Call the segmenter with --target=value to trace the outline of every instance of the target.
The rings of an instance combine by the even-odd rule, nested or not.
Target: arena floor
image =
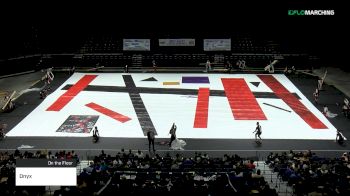
[[[122,148],[148,150],[148,142],[145,136],[147,131],[156,131],[156,149],[160,152],[168,152],[169,148],[166,144],[170,137],[169,130],[174,121],[177,126],[177,137],[184,139],[187,143],[184,152],[203,151],[217,153],[237,152],[249,155],[262,155],[270,151],[301,150],[311,150],[330,153],[339,153],[339,151],[350,151],[346,145],[341,146],[334,142],[337,129],[342,130],[345,137],[349,135],[350,120],[342,116],[340,107],[334,103],[342,103],[343,95],[332,86],[326,86],[320,97],[320,105],[315,105],[310,101],[316,84],[316,79],[308,77],[287,77],[281,74],[268,75],[260,74],[210,74],[186,73],[182,74],[166,73],[135,73],[131,74],[111,73],[76,73],[71,76],[58,72],[52,85],[53,91],[45,100],[39,99],[38,92],[27,92],[16,100],[17,107],[12,113],[1,113],[1,119],[7,123],[8,137],[0,143],[0,149],[12,150],[21,147],[25,149],[49,149],[54,150],[63,149],[80,151],[91,154],[100,150],[117,151]],[[254,142],[254,133],[256,122],[260,122],[263,131],[261,144]],[[320,111],[325,103],[331,111],[340,115],[336,118],[328,119]],[[92,143],[92,129],[95,125],[99,128],[101,139],[97,144]],[[31,88],[40,87],[43,83],[39,83]]]

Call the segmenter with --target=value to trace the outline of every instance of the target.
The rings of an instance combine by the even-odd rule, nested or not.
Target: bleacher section
[[[271,153],[267,158],[266,162],[278,175],[282,180],[287,182],[289,186],[293,187],[295,195],[303,195],[307,194],[312,195],[349,195],[350,191],[349,180],[350,173],[349,160],[349,155],[345,152],[340,157],[334,158],[330,158],[320,157],[311,151],[303,152],[296,152],[290,151],[289,153],[285,152],[279,154],[277,153]]]
[[[242,158],[237,155],[224,155],[223,157],[211,158],[205,153],[195,153],[195,157],[184,157],[180,154],[171,157],[169,153],[164,156],[156,154],[152,156],[145,154],[140,151],[135,152],[122,150],[114,156],[108,155],[103,152],[90,161],[90,165],[86,165],[86,161],[83,161],[86,167],[78,174],[77,183],[77,187],[63,187],[55,191],[55,195],[61,194],[62,196],[71,195],[107,195],[116,194],[133,195],[146,194],[159,195],[168,194],[223,195],[232,194],[239,195],[256,194],[273,196],[278,194],[271,188],[262,175],[260,170],[257,170],[253,160]],[[45,191],[45,187],[18,187],[14,186],[14,175],[16,159],[29,158],[39,158],[43,159],[52,158],[57,158],[76,159],[79,157],[73,152],[68,152],[62,151],[55,153],[44,151],[39,151],[34,153],[26,152],[22,153],[18,150],[13,154],[6,152],[0,154],[0,164],[1,168],[0,177],[1,181],[0,186],[0,194],[13,195],[17,192],[29,192],[30,195],[42,195]]]
[[[80,53],[117,53],[121,51],[122,49],[122,43],[119,41],[122,41],[114,38],[115,37],[110,36],[108,37],[101,37],[103,38],[95,37],[91,37],[87,39],[82,47],[81,46]]]
[[[280,61],[275,69],[283,70],[286,66],[290,67],[293,66],[297,69],[302,69],[319,66],[320,61],[318,57],[314,55],[310,56],[305,53],[301,53],[296,50],[290,50],[292,53],[287,50],[282,50],[279,43],[271,39],[256,37],[251,35],[234,34],[230,37],[224,37],[231,39],[231,51],[203,51],[203,41],[206,37],[196,38],[195,46],[159,46],[158,38],[151,38],[151,51],[123,51],[123,39],[112,35],[103,35],[78,38],[71,43],[67,44],[66,42],[60,43],[53,40],[48,40],[43,43],[39,44],[41,53],[33,56],[40,56],[41,61],[40,66],[36,66],[35,69],[39,69],[49,67],[54,67],[58,69],[66,69],[73,66],[77,68],[82,67],[94,68],[97,67],[115,67],[121,69],[126,65],[135,70],[152,67],[152,61],[155,60],[158,68],[176,68],[193,69],[204,69],[206,60],[210,60],[214,69],[222,70],[228,60],[235,67],[237,60],[245,60],[247,67],[254,68],[263,68],[276,59]],[[1,64],[6,65],[10,65],[19,61],[7,60],[3,60]],[[27,67],[17,66],[21,71],[25,71],[33,67],[25,65]],[[22,64],[32,64],[28,63],[21,61]],[[10,71],[11,74],[16,71]]]
[[[0,76],[9,76],[15,74],[19,74],[22,72],[28,73],[28,72],[36,70],[39,64],[41,57],[41,55],[28,55],[30,56],[25,56],[17,58],[12,58],[4,60],[0,60],[1,73]]]
[[[227,195],[246,195],[250,194],[267,195],[303,195],[307,194],[346,195],[350,194],[349,183],[349,156],[347,152],[341,156],[334,158],[319,157],[310,151],[300,152],[284,152],[280,154],[272,152],[264,161],[254,161],[248,158],[243,158],[235,154],[231,155],[226,154],[222,157],[212,157],[205,153],[196,152],[194,156],[186,157],[180,154],[171,155],[167,153],[163,156],[156,154],[151,155],[140,151],[126,151],[122,150],[113,156],[102,152],[91,160],[79,160],[79,156],[74,152],[59,151],[55,153],[49,151],[21,152],[17,150],[13,153],[5,152],[0,152],[0,195],[13,195],[17,192],[39,195],[45,194],[45,187],[14,187],[14,174],[16,163],[16,159],[31,158],[47,159],[52,158],[78,159],[79,165],[77,169],[77,187],[66,187],[56,188],[52,187],[51,191],[55,189],[55,194],[68,195],[107,195],[119,193],[128,195],[132,194],[136,195],[148,193],[159,195],[164,194]]]

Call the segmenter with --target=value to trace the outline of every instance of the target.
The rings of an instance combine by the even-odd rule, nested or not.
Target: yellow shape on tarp
[[[179,85],[181,83],[177,82],[163,82],[163,85]]]

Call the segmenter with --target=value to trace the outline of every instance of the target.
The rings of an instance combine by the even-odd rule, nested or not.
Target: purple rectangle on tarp
[[[182,83],[209,83],[209,78],[207,77],[199,77],[193,76],[195,77],[182,77]]]

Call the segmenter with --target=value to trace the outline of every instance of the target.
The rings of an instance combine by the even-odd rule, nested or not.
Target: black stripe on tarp
[[[105,86],[93,85],[89,85],[83,90],[86,91],[107,92],[124,92],[128,93],[132,91],[133,92],[143,93],[148,94],[163,94],[184,95],[192,95],[197,96],[198,94],[198,90],[196,89],[189,89],[167,88],[161,88],[139,87],[134,87],[131,89],[127,88],[129,87],[113,86]],[[271,92],[252,92],[256,99],[257,98],[262,98],[281,99],[274,94],[276,93]],[[226,96],[224,91],[222,90],[210,90],[210,96],[215,96],[224,97]],[[67,90],[73,85],[66,85],[60,90]],[[295,93],[292,94],[299,99],[301,98]]]
[[[154,126],[152,121],[149,115],[138,90],[135,84],[131,75],[123,75],[123,79],[127,89],[134,108],[144,135],[146,136],[148,131],[152,131],[156,136],[157,134],[157,133]]]

